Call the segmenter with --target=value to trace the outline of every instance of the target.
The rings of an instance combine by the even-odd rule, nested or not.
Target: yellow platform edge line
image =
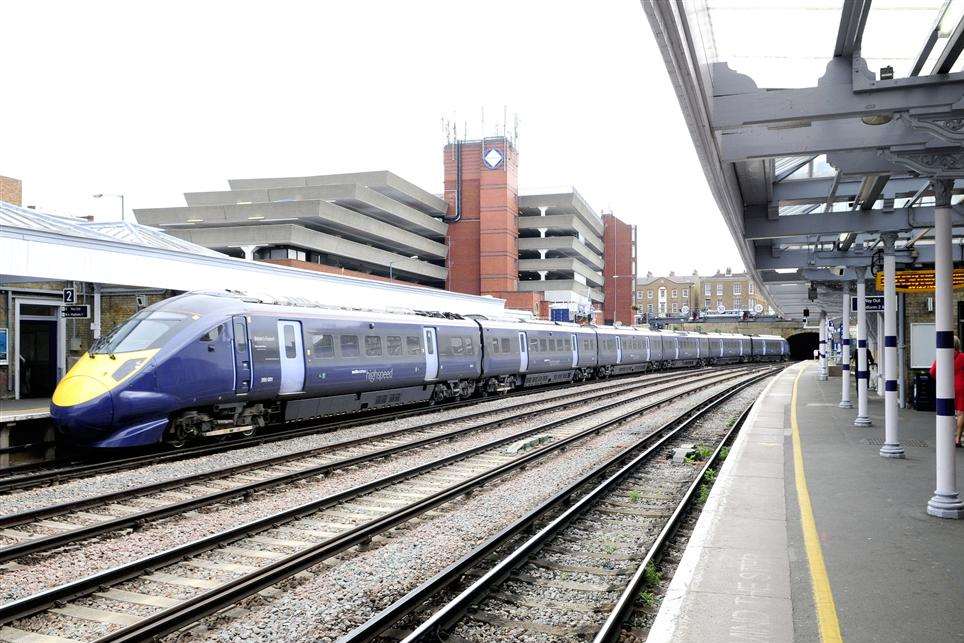
[[[791,421],[795,484],[801,519],[804,542],[812,584],[813,596],[817,615],[820,638],[824,643],[841,642],[842,638],[837,612],[817,530],[805,474],[803,456],[797,416],[798,383],[806,368],[801,368],[794,381],[791,398]]]

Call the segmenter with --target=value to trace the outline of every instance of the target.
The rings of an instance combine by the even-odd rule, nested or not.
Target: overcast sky
[[[0,105],[0,173],[24,180],[24,203],[62,214],[93,214],[100,220],[120,217],[118,201],[91,199],[94,192],[124,192],[129,208],[184,205],[182,192],[227,189],[228,178],[303,175],[388,169],[434,193],[442,193],[443,116],[468,124],[468,136],[478,138],[484,109],[487,134],[493,134],[505,107],[519,118],[520,192],[575,186],[598,211],[609,210],[639,227],[639,273],[741,268],[741,262],[707,186],[660,55],[642,9],[636,0],[455,1],[199,2],[30,2],[6,3],[0,47],[5,93]]]

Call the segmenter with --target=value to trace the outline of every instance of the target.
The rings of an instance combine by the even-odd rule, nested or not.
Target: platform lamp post
[[[850,317],[850,282],[843,282],[842,287],[842,307],[841,330],[841,379],[842,379],[840,408],[848,409],[853,408],[850,395],[850,374],[851,352],[851,340],[849,335]]]
[[[935,451],[936,467],[936,490],[927,505],[927,513],[935,517],[961,519],[964,515],[964,505],[958,493],[956,475],[956,452],[954,444],[955,414],[953,306],[952,209],[950,204],[954,180],[940,179],[932,182],[935,196],[935,294],[936,392]]]
[[[884,405],[885,439],[879,453],[883,457],[900,459],[905,457],[905,452],[899,441],[897,386],[897,331],[895,278],[896,268],[895,249],[896,233],[887,233],[882,235],[884,247],[884,351],[883,356],[884,380]]]
[[[121,221],[126,221],[125,196],[124,194],[111,194],[100,193],[92,195],[93,197],[98,199],[106,197],[112,197],[120,199],[121,209]]]
[[[857,275],[857,371],[856,375],[857,381],[858,413],[853,425],[860,427],[872,426],[872,423],[868,415],[868,394],[869,374],[867,356],[867,330],[866,307],[866,269],[860,267],[856,269]]]

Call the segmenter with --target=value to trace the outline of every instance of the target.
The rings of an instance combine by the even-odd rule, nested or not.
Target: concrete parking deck
[[[805,362],[787,369],[765,390],[731,450],[694,531],[651,631],[649,641],[790,640],[921,641],[964,640],[960,618],[964,600],[964,521],[931,518],[924,510],[934,488],[934,414],[911,411],[900,412],[901,440],[908,452],[905,460],[888,460],[877,455],[883,434],[882,400],[871,394],[869,411],[874,427],[853,427],[854,411],[838,408],[840,380],[818,381],[815,363]],[[795,407],[800,453],[795,463],[793,416]],[[958,451],[958,480],[964,480],[964,451]]]

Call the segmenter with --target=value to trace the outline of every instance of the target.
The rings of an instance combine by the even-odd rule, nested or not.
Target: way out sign
[[[85,319],[90,317],[90,312],[89,305],[65,305],[60,308],[62,318],[74,318]]]
[[[869,295],[865,297],[865,310],[868,312],[884,312],[884,295]],[[851,296],[851,312],[857,313],[857,302],[858,298],[855,296]]]

